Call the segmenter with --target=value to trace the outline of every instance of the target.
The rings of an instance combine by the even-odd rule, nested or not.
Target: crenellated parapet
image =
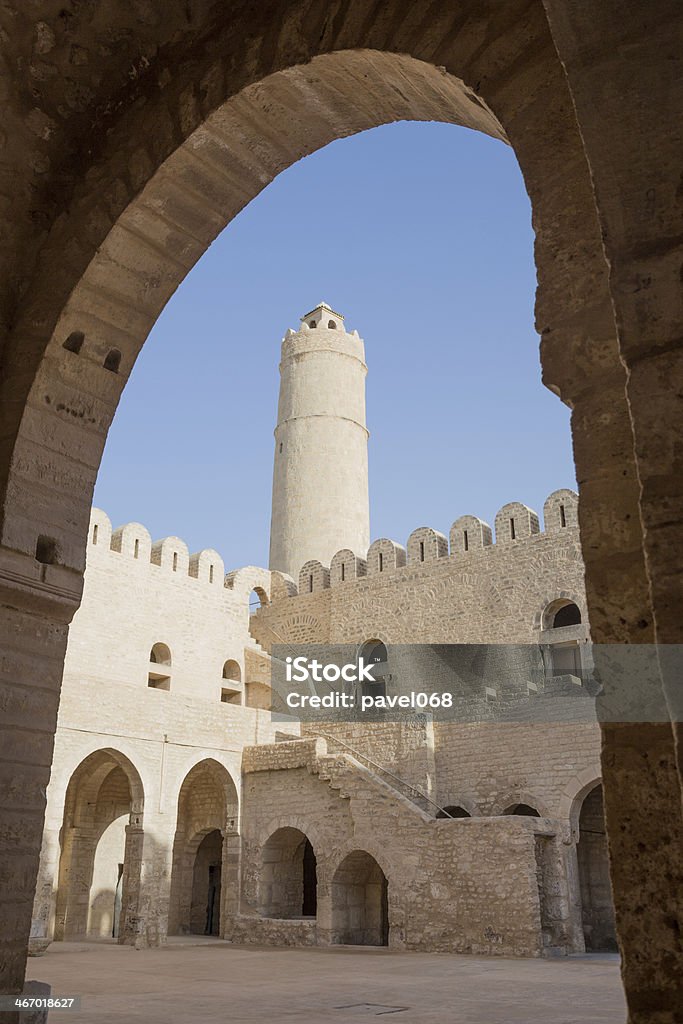
[[[419,527],[410,534],[405,547],[387,538],[379,538],[370,545],[365,557],[349,549],[342,549],[333,556],[329,568],[317,560],[309,560],[300,569],[297,588],[292,578],[282,574],[273,574],[273,600],[313,593],[341,586],[350,581],[414,568],[419,565],[449,558],[461,560],[484,549],[509,548],[515,545],[533,540],[536,536],[553,535],[578,526],[578,495],[570,489],[560,489],[549,495],[544,504],[544,530],[540,528],[539,516],[534,510],[519,502],[508,503],[499,510],[495,518],[495,535],[490,525],[474,515],[463,515],[454,521],[447,536],[429,527]]]
[[[114,529],[108,516],[101,509],[93,508],[91,514],[87,559],[117,559],[112,564],[133,567],[137,564],[141,572],[147,567],[153,572],[159,572],[170,580],[187,580],[189,585],[197,585],[215,589],[218,594],[226,588],[247,602],[252,591],[256,591],[264,602],[270,601],[272,575],[268,570],[251,565],[226,573],[223,559],[215,549],[207,548],[191,554],[186,543],[176,535],[153,541],[145,526],[137,522],[128,523]]]

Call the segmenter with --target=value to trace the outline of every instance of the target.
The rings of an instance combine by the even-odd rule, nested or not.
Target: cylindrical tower
[[[356,330],[346,333],[343,317],[323,302],[305,316],[298,332],[289,330],[283,340],[280,368],[281,378],[275,443],[269,568],[287,572],[298,582],[298,572],[307,560],[316,559],[328,566],[334,553],[345,547],[364,557],[369,545],[369,517],[367,431],[365,423],[365,376],[364,345]]]

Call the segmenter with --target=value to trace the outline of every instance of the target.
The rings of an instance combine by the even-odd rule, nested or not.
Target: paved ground
[[[137,951],[129,947],[97,943],[54,943],[43,957],[30,959],[28,977],[52,984],[53,994],[82,995],[81,1012],[51,1012],[49,1024],[173,1024],[234,1024],[263,1021],[303,1024],[365,1024],[376,1018],[403,1024],[588,1024],[623,1024],[626,1016],[616,955],[548,960],[483,959],[445,954],[400,953],[351,947],[328,949],[284,949],[244,947],[208,940],[194,945],[176,941],[161,949]]]

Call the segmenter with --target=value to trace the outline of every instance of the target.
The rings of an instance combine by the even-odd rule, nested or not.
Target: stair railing
[[[397,782],[412,793],[417,795],[437,810],[443,817],[454,818],[454,816],[429,797],[424,791],[401,778],[391,771],[337,737],[321,732],[313,733],[346,749],[357,759],[365,762]]]

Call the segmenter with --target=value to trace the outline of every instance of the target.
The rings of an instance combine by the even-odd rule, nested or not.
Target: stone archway
[[[91,753],[72,774],[66,791],[57,886],[54,937],[58,940],[113,937],[122,943],[133,944],[136,938],[135,919],[140,893],[140,875],[142,860],[142,838],[143,792],[139,775],[127,758],[110,748]]]
[[[226,768],[213,759],[205,759],[197,764],[188,772],[180,788],[176,829],[173,847],[168,926],[168,934],[220,934],[221,922],[225,921],[237,898],[238,885],[236,861],[228,856],[229,837],[235,837],[238,802],[236,787]]]
[[[613,903],[610,881],[602,786],[598,783],[582,800],[579,816],[579,836],[577,853],[584,939],[587,951],[616,951],[617,947]]]
[[[356,0],[332,15],[327,4],[295,3],[274,11],[167,10],[127,31],[118,8],[102,14],[101,30],[135,40],[72,67],[67,56],[77,37],[85,54],[97,45],[95,26],[78,18],[65,36],[62,25],[43,23],[40,52],[70,71],[67,103],[58,91],[65,76],[46,74],[11,83],[8,119],[17,126],[4,159],[18,190],[8,211],[1,313],[4,334],[0,432],[0,563],[5,613],[0,640],[14,653],[4,668],[32,753],[25,846],[34,851],[32,870],[13,860],[1,899],[24,907],[7,961],[10,990],[20,987],[31,893],[38,859],[44,786],[48,776],[67,626],[79,600],[90,498],[106,432],[135,357],[162,305],[218,231],[279,170],[333,138],[400,117],[439,117],[506,137],[515,149],[532,199],[539,284],[537,308],[545,382],[573,406],[574,449],[581,494],[580,518],[592,634],[597,642],[676,642],[682,635],[677,596],[681,514],[665,498],[679,492],[680,445],[662,438],[662,422],[673,439],[682,422],[675,380],[681,366],[677,309],[681,238],[675,220],[678,177],[675,61],[661,61],[675,38],[676,5],[659,0],[644,32],[641,5],[540,0],[447,4],[442,8],[396,0],[372,7]],[[626,979],[637,1006],[669,997],[678,932],[652,909],[680,872],[681,789],[672,729],[666,718],[660,725],[605,728],[605,796]],[[645,909],[651,973],[628,936],[642,934],[643,918],[633,918],[632,886]],[[34,67],[34,32],[17,33],[17,76]],[[18,756],[6,769],[24,783],[26,761]],[[41,662],[40,699],[36,701],[36,657]]]
[[[388,909],[388,882],[386,876],[374,857],[361,849],[348,854],[338,866],[333,876],[331,886],[332,919],[331,942],[338,944],[388,946],[390,935]]]
[[[261,852],[261,869],[259,883],[258,905],[260,914],[265,917],[282,918],[316,917],[317,912],[317,861],[313,845],[305,833],[294,827],[282,827],[273,832],[263,845]]]

